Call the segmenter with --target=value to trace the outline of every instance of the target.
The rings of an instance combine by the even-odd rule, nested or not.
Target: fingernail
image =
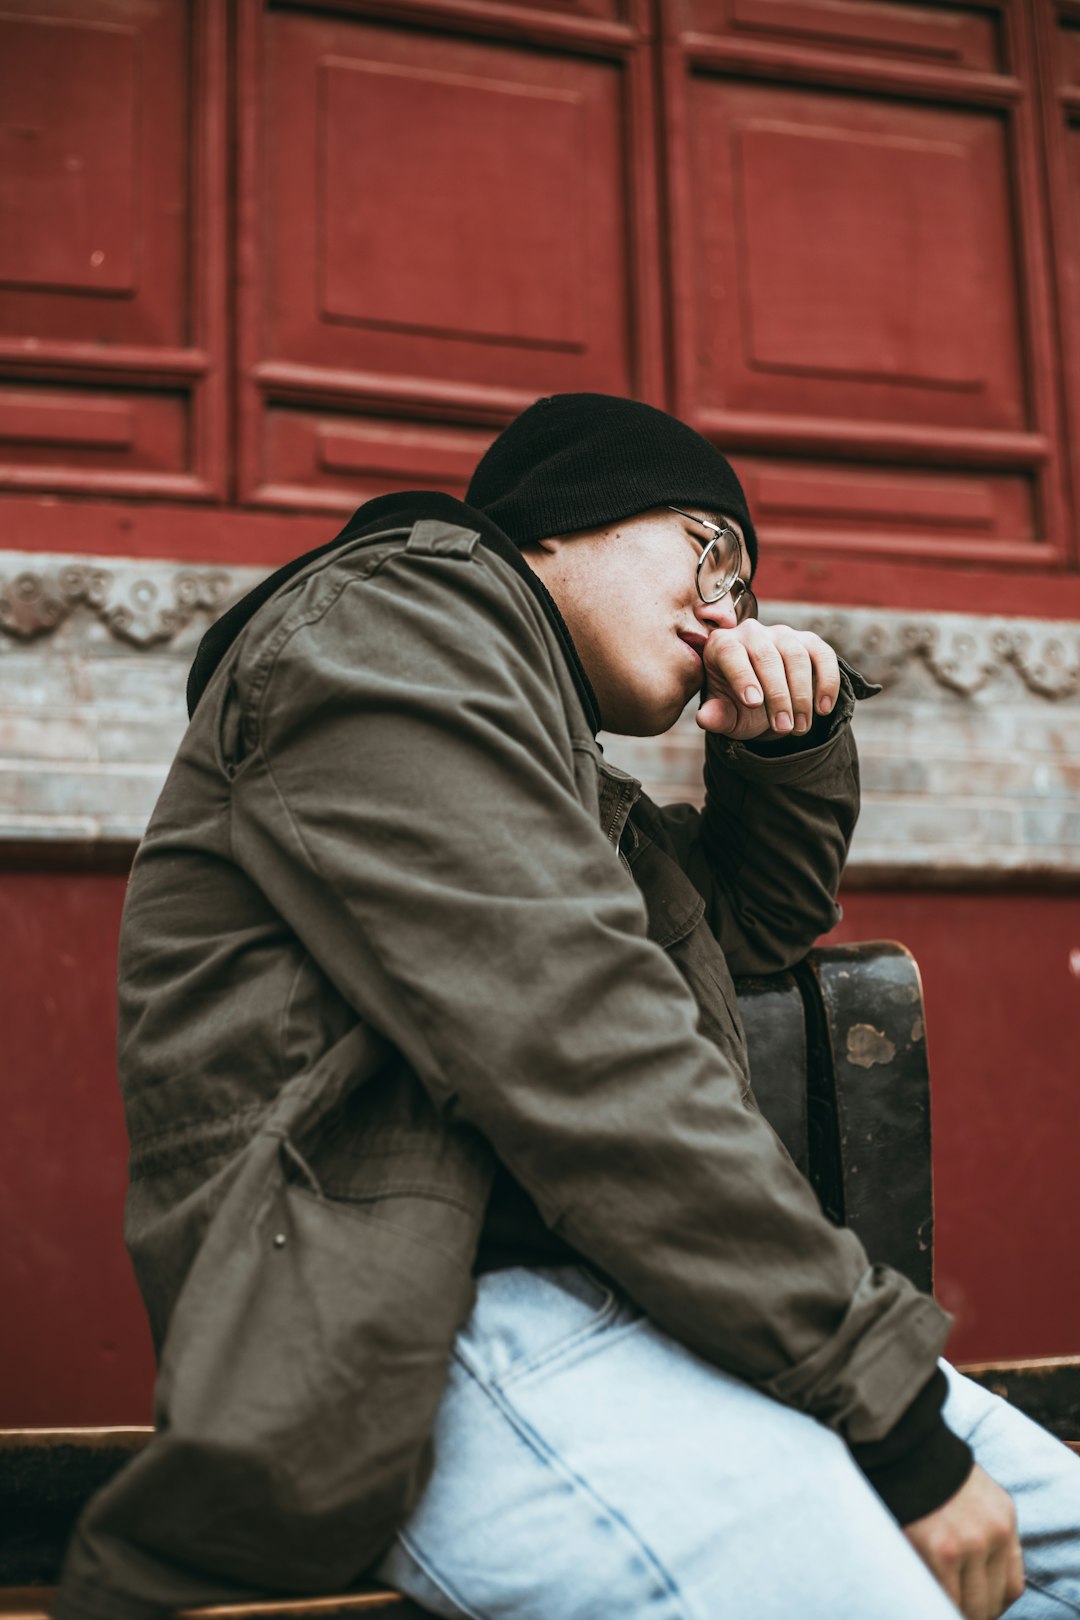
[[[763,694],[760,688],[755,685],[749,685],[744,691],[744,699],[747,703],[756,704],[763,702]]]
[[[792,729],[792,720],[790,715],[786,712],[782,712],[777,715],[774,724],[774,729],[779,732],[786,733]]]
[[[797,734],[801,734],[806,732],[808,728],[809,722],[807,718],[804,714],[800,714],[795,718],[794,729]]]
[[[833,706],[833,700],[830,696],[826,695],[820,698],[818,704],[818,709],[821,714],[828,714],[831,710]]]

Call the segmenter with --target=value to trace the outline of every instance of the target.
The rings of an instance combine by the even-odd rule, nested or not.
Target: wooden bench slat
[[[359,1615],[393,1615],[394,1620],[408,1620],[423,1613],[398,1593],[385,1590],[370,1591],[315,1598],[278,1599],[246,1603],[204,1607],[182,1611],[176,1620],[335,1620],[339,1617]],[[4,1620],[46,1620],[57,1589],[53,1587],[0,1588],[0,1617]]]
[[[1069,1442],[1080,1436],[1080,1358],[1071,1355],[961,1364],[958,1370],[978,1383],[1007,1400],[1060,1439]]]
[[[396,1620],[422,1613],[398,1593],[384,1588],[366,1592],[323,1597],[210,1606],[181,1611],[178,1620],[330,1620],[337,1616],[393,1613]]]

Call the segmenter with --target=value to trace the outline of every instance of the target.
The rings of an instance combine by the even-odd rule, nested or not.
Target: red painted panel
[[[742,265],[749,366],[758,371],[971,393],[987,385],[978,325],[967,318],[971,287],[978,274],[978,242],[973,226],[976,157],[941,140],[805,126],[797,117],[781,127],[752,119],[734,128],[738,184],[742,199]],[[1019,426],[1019,412],[1013,405],[999,425]]]
[[[0,332],[43,339],[181,347],[187,340],[190,307],[188,248],[192,221],[189,210],[189,8],[178,0],[160,0],[124,9],[118,24],[116,6],[49,4],[47,17],[35,0],[5,0],[4,13],[23,13],[0,19],[0,94],[5,110],[1,164],[7,182],[0,194]]]
[[[276,474],[276,487],[297,498],[310,500],[315,490],[338,510],[347,510],[373,496],[404,488],[436,488],[463,498],[472,471],[493,436],[490,431],[443,425],[382,421],[363,415],[348,416],[276,407],[268,411],[265,427],[267,469]]]
[[[136,124],[136,35],[133,29],[5,16],[0,21],[0,103],[4,105],[3,157],[5,184],[0,196],[0,283],[129,295],[133,291]]]
[[[1054,62],[1056,70],[1056,81],[1060,88],[1070,90],[1080,90],[1080,19],[1071,20],[1066,16],[1062,16],[1055,34]]]
[[[628,21],[634,0],[494,0],[494,6],[501,10],[505,7],[527,7],[529,11],[552,11],[561,16],[577,19],[594,19],[599,21],[622,22]]]
[[[900,939],[914,952],[923,976],[931,1072],[935,1178],[937,1292],[957,1319],[948,1354],[961,1359],[1080,1353],[1080,1297],[1075,1286],[1075,1235],[1080,1225],[1080,1182],[1076,1170],[1080,1070],[1080,896],[1069,895],[877,892],[852,891],[845,896],[845,919],[832,937],[846,941],[879,937]]]
[[[998,114],[787,86],[762,86],[697,74],[691,81],[692,211],[701,235],[693,298],[700,356],[693,390],[695,407],[974,429],[1020,430],[1029,420],[1022,374],[1006,128]]]
[[[989,72],[1002,69],[998,20],[992,13],[906,3],[875,4],[862,0],[687,0],[686,11],[687,26],[703,33],[758,36],[770,42],[777,39],[836,49],[888,55],[936,67],[950,67]]]
[[[226,6],[184,0],[143,0],[137,7],[108,0],[56,0],[45,9],[35,0],[9,0],[0,23],[0,373],[25,401],[25,418],[0,437],[0,482],[6,486],[202,496],[221,489],[229,447],[222,429],[225,378],[220,371],[225,255],[223,106]],[[128,438],[97,432],[110,414],[130,420]]]
[[[340,408],[369,406],[408,383],[428,417],[434,405],[451,415],[486,405],[487,421],[546,391],[583,387],[632,392],[636,368],[630,301],[637,260],[627,202],[632,145],[628,70],[622,62],[291,11],[265,16],[261,165],[258,172],[259,266],[267,316],[251,357],[271,364],[258,376],[275,403],[307,405],[310,425],[304,452],[296,418],[284,434],[265,421],[266,407],[257,399],[251,407],[263,416],[255,486],[323,488],[321,394],[336,394]],[[426,453],[411,424],[393,458],[423,476]],[[287,442],[290,466],[277,458]],[[338,476],[338,487],[364,487]]]
[[[0,457],[14,464],[10,469],[0,468],[0,484],[26,475],[27,469],[149,471],[184,472],[190,463],[191,398],[181,391],[81,391],[38,384],[12,383],[0,389]]]
[[[567,157],[587,148],[586,104],[578,91],[497,77],[402,63],[322,61],[318,71],[321,156],[321,314],[325,322],[480,343],[580,352],[586,340],[584,253],[587,233],[586,193],[579,176],[568,172]],[[562,229],[555,235],[550,225],[556,213]],[[395,129],[392,146],[384,141],[387,129]]]
[[[152,1363],[148,1332],[122,1241],[122,1206],[126,1175],[126,1139],[114,1069],[116,940],[125,881],[120,877],[0,873],[0,981],[4,986],[4,1119],[0,1140],[0,1287],[4,1324],[0,1339],[0,1424],[149,1422]]]
[[[984,549],[994,543],[1015,549],[1018,542],[1032,544],[1038,535],[1031,478],[975,469],[964,472],[805,461],[759,457],[739,457],[739,470],[765,549],[783,542],[809,546],[819,555],[823,547],[843,542],[864,551],[878,547],[892,554],[898,543],[910,551],[922,537],[937,558],[947,554],[962,557],[975,541]]]
[[[97,399],[71,394],[52,394],[11,388],[0,392],[0,440],[22,445],[71,445],[81,447],[97,446],[128,449],[134,438],[133,415],[130,406],[121,401]]]

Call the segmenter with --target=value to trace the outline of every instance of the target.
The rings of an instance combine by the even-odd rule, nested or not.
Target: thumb
[[[705,700],[696,712],[696,724],[703,730],[714,733],[723,733],[735,730],[739,722],[739,714],[736,704],[727,696],[715,696]]]

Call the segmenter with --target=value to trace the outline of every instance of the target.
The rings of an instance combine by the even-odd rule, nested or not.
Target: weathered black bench
[[[928,1073],[921,989],[916,962],[901,945],[877,943],[817,950],[790,973],[738,982],[739,1003],[748,1036],[753,1086],[759,1105],[814,1188],[828,1217],[855,1230],[874,1259],[894,1265],[925,1291],[932,1287],[933,1226]],[[151,1436],[146,1428],[0,1430],[0,1616],[44,1616],[67,1538],[83,1503]],[[366,1587],[343,1595],[279,1599],[189,1611],[204,1620],[392,1614],[401,1618],[422,1613],[398,1594]],[[991,1386],[1008,1372],[1012,1394],[1025,1382],[1017,1369],[979,1369]]]

